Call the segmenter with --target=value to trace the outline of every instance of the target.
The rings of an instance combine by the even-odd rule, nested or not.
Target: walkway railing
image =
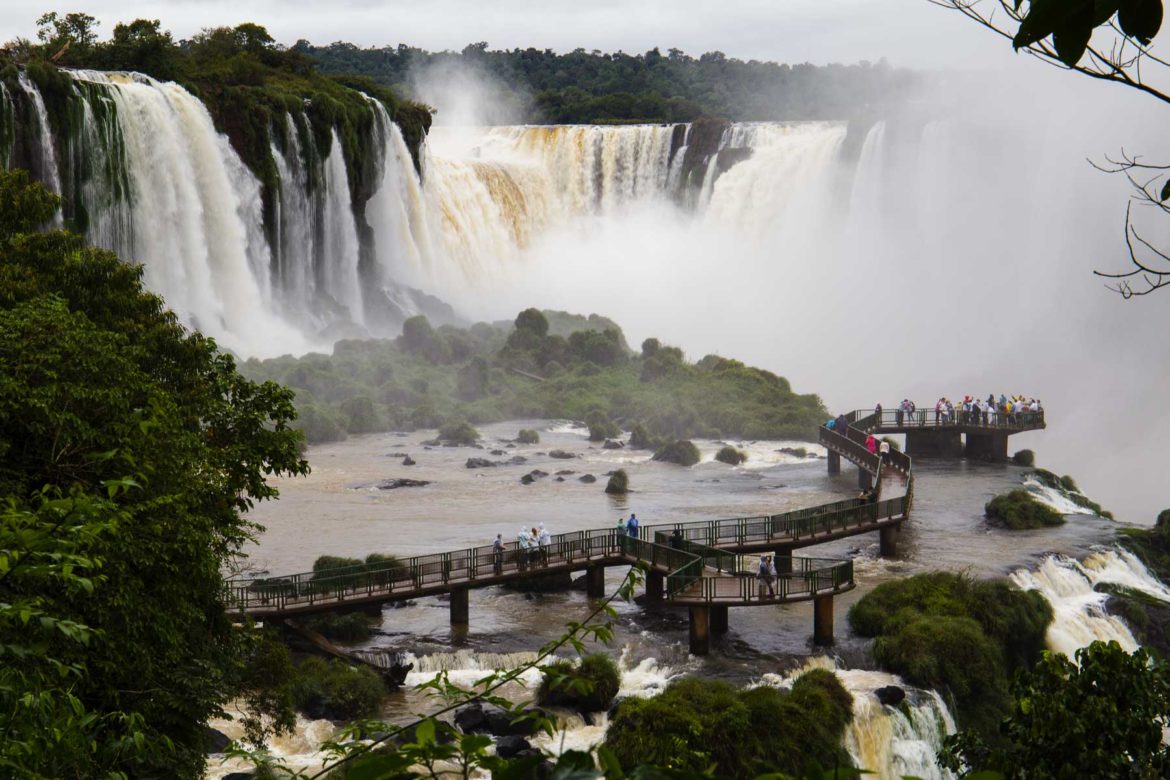
[[[803,558],[777,559],[782,562],[787,560],[791,571],[781,570],[774,579],[771,592],[753,573],[745,573],[735,577],[690,577],[682,573],[668,577],[668,592],[679,594],[686,601],[716,602],[723,601],[750,603],[754,602],[767,603],[839,592],[854,587],[853,560]]]
[[[916,410],[910,414],[894,408],[883,408],[879,421],[874,410],[861,410],[852,414],[873,417],[872,424],[857,423],[857,427],[865,431],[881,428],[928,428],[949,427],[972,428],[992,430],[1026,431],[1045,427],[1044,411],[1025,411],[1017,413],[1006,413],[1002,411],[965,413],[960,409],[955,409],[953,413],[939,412],[933,408]]]

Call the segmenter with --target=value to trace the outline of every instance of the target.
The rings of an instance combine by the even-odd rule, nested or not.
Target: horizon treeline
[[[322,73],[360,75],[420,100],[414,84],[431,72],[477,77],[502,87],[500,97],[510,102],[511,121],[563,123],[689,122],[703,115],[737,121],[832,120],[874,116],[905,97],[921,80],[922,74],[889,65],[884,59],[876,63],[811,65],[736,59],[716,50],[694,57],[672,47],[664,55],[657,47],[642,54],[588,52],[580,48],[562,55],[548,49],[491,50],[485,42],[469,44],[460,51],[431,52],[407,45],[364,48],[342,41],[319,47],[302,38],[289,49],[316,62]]]

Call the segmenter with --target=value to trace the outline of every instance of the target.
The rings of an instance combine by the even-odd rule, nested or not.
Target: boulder
[[[507,465],[521,465],[527,462],[527,458],[523,456],[517,455],[512,457],[507,461]]]
[[[416,461],[412,459],[409,455],[405,455],[407,456],[403,459],[402,466],[412,466],[416,464]]]
[[[579,481],[586,484],[591,484],[597,482],[597,477],[591,474],[586,474],[579,477]]]
[[[603,445],[603,449],[608,450],[612,450],[621,449],[625,446],[623,442],[610,439],[606,439]]]
[[[474,457],[466,459],[466,468],[470,469],[483,468],[488,468],[497,466],[496,462],[483,458]]]
[[[576,473],[574,470],[560,470],[556,472],[556,476],[564,476],[571,475]]]
[[[507,735],[499,738],[496,743],[496,754],[503,758],[511,758],[516,756],[523,751],[531,750],[531,744],[523,736],[517,735]]]
[[[527,776],[535,779],[533,780],[547,780],[552,777],[555,770],[555,765],[550,761],[546,759],[537,763],[532,773]],[[533,748],[521,751],[512,758],[518,760],[542,757],[542,753],[538,749]]]
[[[906,694],[904,689],[898,686],[891,685],[875,689],[874,694],[883,705],[890,706],[896,706],[906,699]]]
[[[458,708],[455,712],[453,719],[456,726],[464,733],[477,733],[485,729],[486,723],[486,717],[482,704],[477,702]]]
[[[406,478],[394,478],[396,479],[383,480],[373,486],[380,490],[391,490],[410,487],[424,487],[431,483],[425,480],[417,480]]]
[[[491,450],[491,454],[495,456],[501,456],[506,454],[505,450],[499,449]]]
[[[225,750],[232,740],[221,732],[208,726],[204,730],[206,750],[207,753],[221,753]]]
[[[432,447],[441,446],[442,442],[438,439],[422,440],[421,444],[426,447]]]
[[[525,485],[532,484],[536,479],[530,474],[524,474],[520,479],[521,483]]]
[[[556,459],[572,459],[576,457],[574,454],[558,449],[548,452],[549,457]]]
[[[222,776],[222,780],[252,780],[256,776],[250,772],[231,772]]]
[[[565,482],[565,478],[562,476],[557,476],[555,479],[556,482]]]

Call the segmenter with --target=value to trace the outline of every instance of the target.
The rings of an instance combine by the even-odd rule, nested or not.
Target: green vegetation
[[[766,439],[793,438],[811,439],[827,413],[816,395],[796,395],[783,377],[711,354],[693,365],[684,361],[679,350],[667,346],[639,356],[625,351],[623,334],[617,329],[572,331],[568,337],[557,335],[550,324],[567,321],[567,316],[530,309],[520,313],[510,331],[483,323],[465,329],[448,326],[434,328],[421,316],[408,320],[401,336],[393,340],[338,341],[332,355],[314,354],[244,362],[242,370],[255,379],[276,381],[297,390],[296,404],[309,442],[344,439],[346,421],[354,419],[354,405],[341,406],[359,397],[362,422],[375,419],[384,431],[436,427],[447,421],[466,420],[473,424],[528,418],[589,419],[596,424],[595,435],[620,433],[613,421],[622,419],[631,429],[630,446],[640,447],[691,436]],[[477,359],[483,360],[476,373],[483,379],[473,399],[461,391],[460,370]],[[646,365],[653,361],[671,368],[647,378]],[[599,325],[593,317],[576,319]]]
[[[468,70],[502,83],[500,113],[516,121],[559,123],[686,122],[704,115],[743,120],[842,119],[873,115],[917,85],[921,77],[885,64],[832,65],[822,66],[738,60],[715,50],[694,58],[675,48],[662,53],[656,48],[640,55],[579,50],[563,54],[537,49],[489,50],[486,43],[472,43],[459,52],[433,53],[407,46],[362,49],[346,42],[317,47],[302,39],[292,50],[317,62],[323,72],[361,74],[396,89],[408,89],[413,77],[431,68]]]
[[[627,472],[623,469],[618,469],[610,476],[605,489],[606,494],[614,494],[621,495],[629,492],[629,478]]]
[[[1014,489],[1008,493],[997,496],[985,505],[985,515],[989,519],[997,522],[1012,530],[1020,530],[1063,525],[1065,520],[1063,515],[1038,499],[1025,489]]]
[[[1114,519],[1113,514],[1103,509],[1101,505],[1091,500],[1080,491],[1074,479],[1070,475],[1058,476],[1048,470],[1036,468],[1030,475],[1043,485],[1058,491],[1066,498],[1081,507],[1087,509],[1097,515],[1109,519]]]
[[[517,435],[516,442],[523,444],[536,444],[540,442],[540,438],[538,432],[532,429],[521,429]]]
[[[471,424],[464,420],[453,420],[443,424],[438,430],[438,438],[445,443],[463,446],[473,446],[480,438],[480,434]]]
[[[355,213],[361,222],[366,204],[378,185],[380,149],[374,127],[375,113],[366,95],[381,102],[390,118],[400,126],[417,168],[419,148],[432,119],[427,107],[401,100],[392,91],[366,78],[322,76],[303,53],[277,45],[264,27],[251,23],[206,29],[187,40],[176,42],[157,20],[139,20],[115,26],[109,41],[97,40],[98,21],[86,14],[46,14],[39,22],[39,42],[14,41],[0,49],[0,72],[5,64],[22,65],[43,94],[54,132],[65,190],[64,216],[69,223],[83,230],[88,219],[75,183],[83,178],[71,168],[77,156],[67,153],[80,139],[83,100],[99,120],[112,116],[102,85],[78,87],[57,66],[103,70],[134,70],[160,79],[176,81],[202,100],[220,130],[261,183],[265,225],[271,239],[276,226],[276,195],[279,182],[273,150],[284,152],[294,133],[310,167],[309,187],[317,187],[336,133],[346,166]],[[124,181],[124,172],[100,172]],[[6,82],[16,79],[15,68],[8,68]],[[22,90],[9,88],[9,95],[22,96]]]
[[[696,446],[690,440],[675,440],[658,449],[652,457],[654,461],[669,462],[688,467],[695,465],[700,461],[700,454]]]
[[[646,763],[695,776],[714,763],[716,775],[727,777],[752,777],[759,774],[780,772],[803,775],[808,770],[851,765],[841,743],[844,731],[852,716],[852,697],[830,671],[814,670],[799,676],[789,693],[765,686],[741,691],[723,682],[689,678],[670,684],[664,692],[650,699],[628,698],[620,702],[611,720],[605,743],[624,767]]]
[[[360,642],[369,639],[374,633],[374,619],[361,612],[340,613],[330,612],[317,616],[313,616],[303,620],[303,625],[308,629],[319,633],[329,639],[345,642]]]
[[[1026,467],[1030,467],[1034,466],[1035,458],[1034,452],[1029,449],[1024,449],[1016,452],[1012,457],[1013,464]]]
[[[254,384],[236,372],[234,361],[203,336],[186,331],[158,298],[142,288],[142,271],[66,232],[38,232],[52,217],[58,201],[21,171],[0,172],[0,429],[0,569],[0,763],[17,776],[200,776],[205,760],[203,724],[231,699],[240,696],[270,709],[268,727],[287,728],[291,722],[279,696],[254,695],[253,685],[278,683],[279,658],[263,649],[261,633],[234,626],[221,603],[224,569],[258,528],[242,514],[256,502],[277,496],[269,476],[305,474],[290,392],[273,384]],[[248,738],[260,738],[258,720]]]
[[[584,656],[578,665],[566,660],[554,662],[542,668],[543,678],[537,694],[538,704],[566,706],[588,713],[608,710],[620,688],[620,672],[615,662],[602,652]]]
[[[731,465],[739,465],[747,461],[748,457],[746,453],[729,445],[724,445],[715,455],[715,460]]]
[[[872,655],[881,667],[904,677],[911,684],[936,689],[950,701],[961,725],[993,739],[998,721],[1009,708],[1008,683],[1015,671],[1031,667],[1044,651],[1046,629],[1052,618],[1052,609],[1039,593],[1018,591],[1005,580],[977,581],[963,575],[937,572],[881,584],[850,608],[849,623],[858,635],[875,638]]]
[[[369,668],[349,665],[335,659],[330,661],[311,656],[297,666],[292,683],[292,698],[296,708],[312,718],[324,718],[332,720],[368,719],[377,715],[386,692],[385,686],[378,674]]]
[[[1076,652],[1076,663],[1059,654],[1046,653],[1034,669],[1021,675],[1013,685],[1014,703],[1000,730],[1000,743],[989,746],[980,734],[966,731],[950,737],[942,754],[943,763],[953,770],[967,769],[998,772],[1007,779],[1080,777],[1109,779],[1166,777],[1170,771],[1170,748],[1163,742],[1163,730],[1170,722],[1170,669],[1141,649],[1130,656],[1115,642],[1095,642]]]
[[[621,436],[621,430],[603,411],[596,409],[586,415],[585,421],[589,431],[588,440],[594,442],[604,441],[608,439],[615,439]]]

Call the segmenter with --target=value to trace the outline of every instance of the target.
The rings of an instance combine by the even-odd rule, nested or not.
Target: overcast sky
[[[406,43],[433,50],[460,49],[469,42],[486,41],[494,48],[535,47],[567,51],[578,48],[639,53],[654,47],[678,47],[694,55],[717,49],[737,58],[819,63],[887,59],[893,64],[914,67],[1000,65],[1014,59],[1009,46],[957,15],[923,0],[725,0],[721,2],[592,0],[588,3],[539,0],[177,0],[79,0],[56,7],[57,11],[84,11],[100,19],[103,39],[118,21],[156,17],[179,39],[206,27],[252,22],[265,25],[278,41],[290,45],[301,37],[321,45],[341,39],[368,47]],[[35,36],[35,18],[54,7],[52,0],[3,0],[0,4],[0,40]]]

